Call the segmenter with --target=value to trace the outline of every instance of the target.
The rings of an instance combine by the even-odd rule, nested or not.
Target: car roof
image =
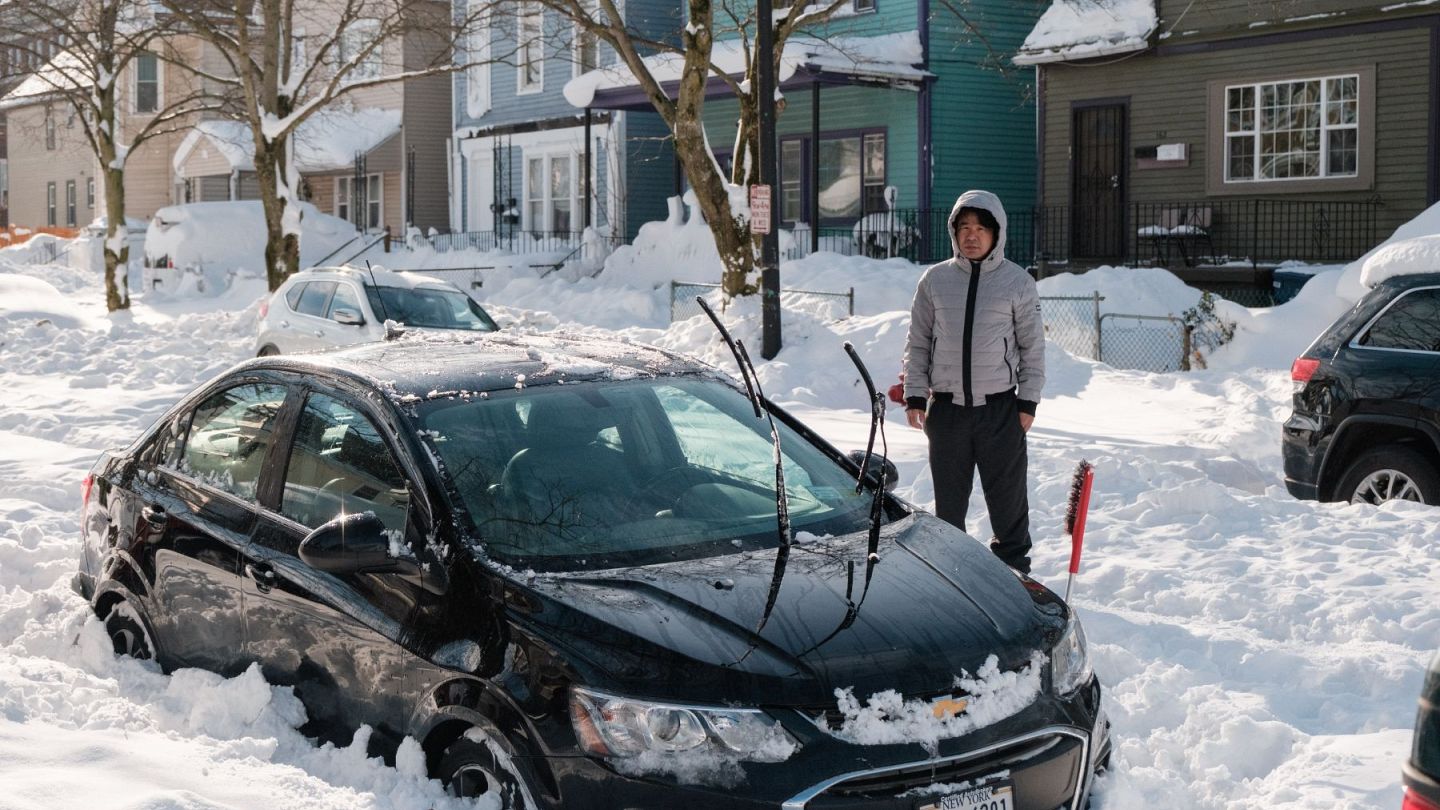
[[[716,368],[664,349],[604,337],[561,333],[466,333],[459,335],[410,332],[395,338],[329,352],[260,358],[243,363],[236,371],[275,368],[308,374],[347,377],[385,392],[398,401],[409,402],[470,392],[495,392],[529,386],[700,374],[720,375]]]
[[[287,283],[297,283],[309,280],[332,280],[338,278],[343,278],[358,282],[365,287],[380,287],[410,289],[425,286],[442,286],[447,288],[458,289],[454,284],[442,278],[409,271],[399,272],[379,267],[364,269],[348,266],[336,266],[334,267],[314,267],[299,271],[290,277]]]
[[[1375,289],[1385,288],[1390,289],[1406,289],[1419,286],[1428,286],[1440,284],[1440,271],[1435,272],[1415,273],[1403,273],[1388,277],[1375,285]]]

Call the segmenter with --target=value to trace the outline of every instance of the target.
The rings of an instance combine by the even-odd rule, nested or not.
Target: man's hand
[[[1019,415],[1019,421],[1023,431],[1028,433],[1034,421],[1034,415],[1021,412]]]
[[[907,421],[910,427],[917,429],[923,429],[926,417],[926,412],[921,409],[907,409],[906,414]]]

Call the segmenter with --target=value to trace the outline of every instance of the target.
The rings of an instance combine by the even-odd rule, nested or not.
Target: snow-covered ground
[[[1237,342],[1214,355],[1208,371],[1168,375],[1117,370],[1050,348],[1049,382],[1030,441],[1036,577],[1062,588],[1069,547],[1060,529],[1071,471],[1082,457],[1096,464],[1096,488],[1075,602],[1084,618],[1117,744],[1113,768],[1098,784],[1095,808],[1396,808],[1423,667],[1440,638],[1440,511],[1406,504],[1375,508],[1295,501],[1280,484],[1279,426],[1289,411],[1288,362],[1353,299],[1354,268],[1321,273],[1296,303],[1266,313],[1221,307],[1241,325]],[[289,690],[268,686],[254,671],[230,680],[192,669],[165,677],[146,665],[113,657],[103,631],[68,585],[79,549],[79,482],[101,449],[127,443],[183,393],[251,352],[261,281],[243,280],[222,296],[198,300],[138,296],[132,313],[106,316],[98,278],[66,267],[18,265],[0,253],[0,583],[0,808],[366,808],[446,810],[460,806],[427,780],[415,749],[403,749],[397,768],[364,758],[364,739],[342,749],[315,747],[296,732],[303,711]],[[865,397],[840,344],[849,339],[886,384],[896,373],[918,267],[823,254],[784,266],[787,287],[856,291],[856,318],[836,322],[816,313],[786,311],[784,352],[760,369],[764,389],[842,447],[864,446]],[[668,287],[651,288],[657,279],[705,280],[719,273],[666,271],[709,261],[690,240],[675,238],[623,254],[599,278],[572,280],[515,272],[488,278],[482,294],[493,315],[515,327],[599,329],[684,351],[728,369],[730,358],[703,317],[668,325]],[[1116,310],[1180,312],[1199,294],[1146,271],[1108,271],[1045,281],[1042,295],[1099,289]],[[889,449],[901,472],[900,494],[925,507],[934,502],[923,438],[893,409],[886,415]],[[726,314],[738,336],[757,349],[760,329],[754,302],[740,302]],[[979,492],[972,502],[972,533],[989,536]]]

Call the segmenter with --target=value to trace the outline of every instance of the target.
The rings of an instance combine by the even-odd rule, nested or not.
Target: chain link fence
[[[782,308],[803,312],[833,320],[839,320],[854,316],[854,288],[843,293],[786,289],[782,288],[780,299]],[[722,293],[720,284],[710,283],[692,283],[671,281],[670,286],[670,319],[672,323],[704,314],[695,299],[701,295],[715,309],[724,313],[729,298]]]
[[[1089,296],[1040,297],[1046,339],[1074,355],[1104,362],[1112,367],[1157,372],[1189,371],[1196,337],[1179,317],[1100,312],[1100,304],[1106,299],[1096,293]]]

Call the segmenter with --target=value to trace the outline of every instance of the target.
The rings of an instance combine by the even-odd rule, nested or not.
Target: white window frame
[[[132,76],[131,87],[131,112],[135,114],[152,114],[158,112],[163,106],[164,68],[164,62],[153,54],[143,53],[136,55],[131,71]],[[141,59],[147,57],[154,59],[156,71],[155,83],[155,108],[148,110],[141,109],[139,88],[141,83],[139,65]]]
[[[359,18],[351,21],[340,34],[337,41],[336,70],[342,69],[352,61],[355,54],[362,50],[372,41],[378,38],[380,33],[380,20],[370,18]],[[347,84],[377,78],[384,74],[383,56],[384,46],[383,43],[354,65],[341,82]]]
[[[86,193],[87,199],[87,208],[94,209],[96,200],[95,197],[96,185],[94,176],[87,179],[87,189]]]
[[[57,147],[57,129],[55,120],[52,115],[47,114],[44,125],[44,139],[46,151],[54,151]]]
[[[517,95],[537,94],[543,92],[545,75],[543,6],[533,0],[522,0],[516,15],[516,50],[517,58],[516,67]],[[526,80],[527,67],[532,64],[537,68],[538,80],[532,83]]]
[[[334,191],[332,209],[333,215],[347,222],[352,222],[351,210],[350,206],[352,197],[351,190],[351,176],[336,176],[334,180]]]
[[[558,160],[568,161],[570,171],[569,198],[571,223],[567,232],[578,232],[581,228],[581,216],[583,201],[581,197],[581,178],[579,173],[582,157],[569,150],[559,151],[526,151],[523,156],[522,191],[523,207],[521,228],[531,232],[555,232],[554,211],[555,198],[550,187],[550,180],[553,164]],[[530,168],[533,161],[541,164],[541,189],[534,189],[531,181]],[[531,205],[539,203],[542,222],[535,223]]]
[[[289,76],[293,79],[304,73],[308,63],[307,31],[304,27],[292,29],[290,55],[291,72]]]
[[[367,173],[366,178],[366,199],[360,202],[365,206],[365,219],[361,230],[383,229],[385,222],[384,216],[383,177],[382,173]],[[357,204],[353,186],[354,175],[342,175],[335,178],[335,189],[333,209],[335,216],[349,222],[353,222],[353,206]],[[370,212],[373,206],[376,213],[375,224],[371,224]]]
[[[49,181],[46,188],[47,198],[47,226],[52,227],[56,227],[57,223],[57,190],[55,181]]]
[[[1340,74],[1274,81],[1226,85],[1222,97],[1224,122],[1223,126],[1222,177],[1226,184],[1296,182],[1357,178],[1361,172],[1361,154],[1364,148],[1360,141],[1362,135],[1361,118],[1365,109],[1363,94],[1366,88],[1359,74],[1351,72]],[[1264,88],[1319,82],[1319,113],[1318,174],[1282,177],[1266,177],[1261,173],[1266,154],[1262,150],[1265,134],[1275,134],[1261,127],[1261,101]],[[1329,151],[1331,133],[1350,130],[1355,133],[1355,168],[1352,172],[1332,173],[1329,164]],[[1355,87],[1355,98],[1347,100],[1355,107],[1354,120],[1348,123],[1332,124],[1328,122],[1329,95],[1332,84],[1349,79]],[[1251,137],[1253,161],[1252,172],[1249,177],[1236,177],[1231,174],[1231,139]],[[1230,100],[1231,91],[1251,91],[1250,124],[1248,129],[1232,128]],[[1293,150],[1289,152],[1272,154],[1305,154]]]
[[[78,221],[78,190],[76,181],[72,179],[66,181],[65,192],[65,209],[66,227],[75,228]]]
[[[471,29],[467,34],[466,52],[471,63],[465,70],[466,84],[466,111],[469,117],[477,118],[489,111],[492,105],[490,61],[492,57],[492,31],[490,21],[489,0],[468,0],[467,9]]]

